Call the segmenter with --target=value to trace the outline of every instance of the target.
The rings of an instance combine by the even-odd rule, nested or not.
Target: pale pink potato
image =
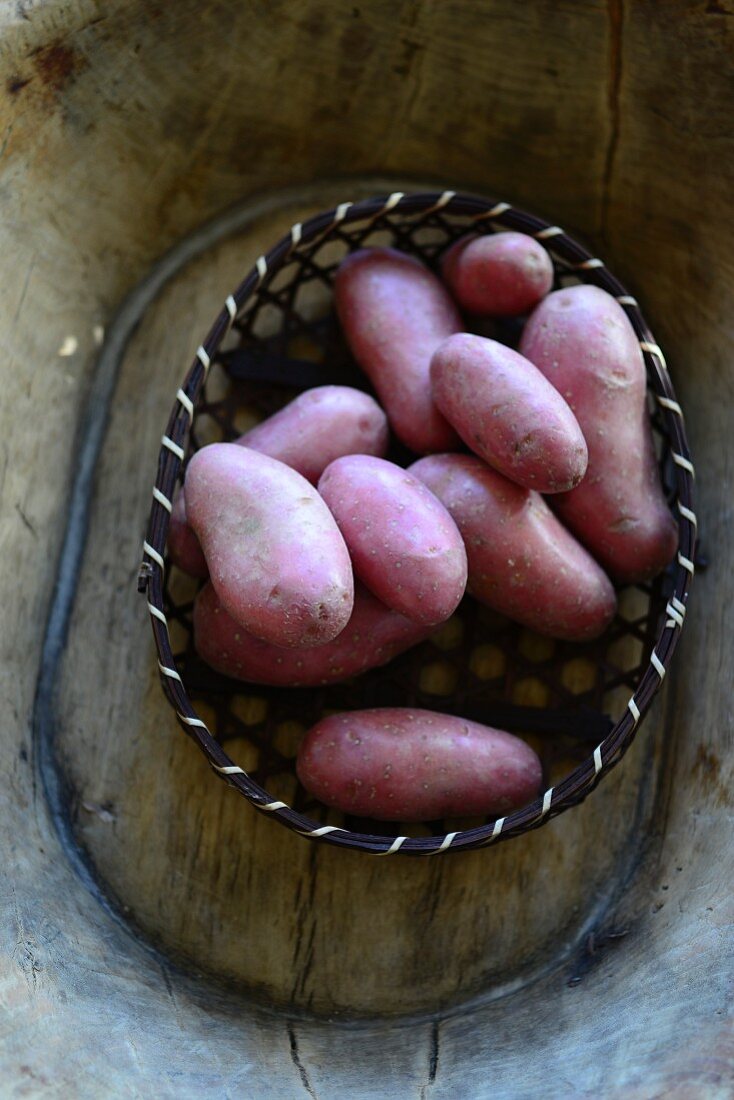
[[[493,609],[542,634],[566,640],[583,641],[597,637],[609,626],[616,609],[616,598],[611,583],[601,568],[556,518],[541,495],[509,481],[475,457],[449,454],[425,457],[409,469],[429,487],[451,513],[464,539],[468,560],[468,592]]]
[[[387,418],[377,402],[367,394],[350,387],[331,385],[311,389],[303,393],[283,408],[235,441],[239,444],[281,461],[315,485],[326,466],[341,456],[350,454],[385,455],[388,443]]]
[[[503,344],[480,336],[461,333],[450,336],[436,351],[431,360],[432,393],[436,404],[464,441],[477,455],[514,482],[543,493],[555,493],[571,489],[579,483],[585,474],[588,457],[586,443],[575,416],[558,392],[532,363]]]
[[[386,663],[402,652],[429,636],[431,629],[411,621],[385,607],[364,587],[356,585],[353,612],[345,629],[332,641],[314,648],[282,648],[260,640],[247,632],[226,613],[213,587],[209,582],[196,597],[193,616],[195,648],[204,661],[217,671],[243,681],[287,687],[316,686],[339,682]]]
[[[174,496],[173,507],[169,524],[167,547],[170,559],[178,568],[192,577],[205,578],[209,575],[207,563],[197,537],[187,521],[183,488],[178,488]]]
[[[389,248],[375,248],[354,252],[341,263],[334,280],[334,300],[337,313],[348,343],[356,360],[372,381],[395,433],[410,449],[419,454],[451,449],[459,444],[457,436],[434,405],[431,394],[429,370],[431,354],[442,341],[463,327],[458,311],[441,282],[415,258]]]
[[[519,348],[542,372],[571,406],[585,436],[589,455],[587,474],[581,484],[566,494],[554,498],[553,505],[565,523],[616,581],[627,583],[649,579],[664,569],[675,553],[678,539],[676,526],[665,501],[658,472],[646,402],[646,382],[644,362],[638,340],[624,310],[607,292],[593,286],[580,285],[551,293],[528,319]]]
[[[446,620],[453,612],[464,594],[467,576],[467,558],[461,535],[446,509],[422,482],[397,465],[376,457],[353,455],[338,459],[325,470],[318,484],[318,490],[336,520],[350,553],[356,576],[388,607],[414,621],[435,626]]]
[[[200,449],[189,461],[184,488],[187,518],[199,540],[209,568],[211,581],[226,609],[241,626],[258,637],[280,646],[322,645],[334,638],[347,624],[353,608],[353,575],[347,548],[331,514],[313,486],[306,479],[277,460],[234,444],[213,444]]]
[[[442,261],[442,276],[459,306],[468,312],[489,316],[519,316],[531,310],[552,289],[554,273],[552,261],[546,250],[530,236],[519,232],[509,231],[487,236],[471,236],[459,239],[445,254]]]
[[[299,780],[308,791],[326,805],[357,816],[390,821],[423,821],[458,816],[506,814],[530,801],[539,794],[542,777],[539,758],[527,744],[511,734],[461,718],[416,709],[384,708],[339,714],[322,719],[307,734],[299,748],[296,767]]]

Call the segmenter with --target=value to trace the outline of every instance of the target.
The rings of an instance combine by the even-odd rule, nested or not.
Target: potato
[[[550,294],[529,318],[520,343],[521,352],[535,364],[569,403],[580,424],[588,446],[589,462],[586,476],[578,487],[552,501],[557,513],[617,582],[629,583],[648,579],[659,573],[673,557],[677,544],[677,528],[666,504],[658,474],[647,407],[645,367],[637,336],[621,306],[606,292],[593,286],[579,285]]]
[[[313,648],[296,649],[278,647],[258,639],[244,630],[224,610],[211,583],[199,592],[194,605],[194,644],[199,655],[214,669],[228,676],[249,682],[288,687],[314,686],[340,682],[372,668],[380,666],[429,635],[431,629],[415,623],[388,609],[361,585],[356,585],[353,612],[345,630],[329,643]]]
[[[353,815],[391,821],[425,821],[449,817],[507,813],[531,801],[539,793],[542,777],[540,761],[532,748],[511,734],[467,720],[418,709],[385,708],[338,714],[322,719],[307,733],[298,751],[296,769],[301,784],[324,804]]]
[[[436,408],[431,397],[429,366],[432,353],[443,340],[463,327],[457,310],[440,281],[415,258],[388,248],[360,250],[347,257],[338,268],[334,283],[334,301],[338,316],[353,354],[374,385],[394,432],[410,449],[419,454],[450,449],[458,445],[458,437]]]
[[[349,550],[356,576],[388,607],[419,623],[436,626],[450,616],[463,596],[467,577],[467,559],[461,535],[448,512],[423,483],[398,466],[377,457],[354,455],[340,458],[327,467],[318,483],[318,490],[335,518]]]
[[[432,393],[435,403],[470,448],[494,468],[518,484],[546,493],[556,493],[574,488],[585,475],[588,457],[586,444],[578,423],[566,402],[536,367],[521,355],[496,341],[475,335],[461,333],[450,336],[436,351],[431,360]]]
[[[616,602],[613,587],[601,568],[562,525],[539,494],[511,482],[471,455],[436,455],[419,460],[410,469],[447,507],[463,536],[468,556],[468,592],[490,607],[540,633],[561,639],[584,641],[602,634],[614,617]]]
[[[212,583],[228,613],[243,627],[261,639],[282,646],[320,645],[331,640],[346,626],[353,608],[353,575],[347,548],[333,518],[313,486],[305,478],[276,460],[235,444],[206,445],[193,456],[188,465],[184,490],[187,516],[204,552]]]
[[[442,262],[442,276],[460,307],[468,312],[489,316],[517,316],[529,312],[552,288],[554,273],[552,261],[544,248],[531,237],[519,232],[507,231],[495,235],[463,237],[445,253]]]
[[[180,569],[192,577],[205,578],[209,575],[207,563],[197,537],[187,520],[184,494],[181,487],[175,492],[169,527],[167,546],[171,561]]]
[[[365,393],[349,387],[332,385],[314,388],[303,393],[283,408],[238,439],[237,443],[281,461],[315,484],[328,464],[343,455],[352,454],[385,455],[388,442],[387,417],[374,399]]]

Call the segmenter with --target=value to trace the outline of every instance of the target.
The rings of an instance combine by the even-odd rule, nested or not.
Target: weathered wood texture
[[[731,521],[732,289],[732,15],[727,0],[718,3],[486,4],[179,3],[175,5],[39,1],[0,8],[0,185],[3,281],[2,527],[2,758],[6,777],[0,807],[7,880],[0,896],[0,989],[3,1079],[10,1095],[418,1097],[491,1096],[726,1097],[734,1079],[731,1019],[732,743]],[[416,865],[314,849],[258,818],[221,786],[171,722],[150,672],[149,627],[131,588],[157,436],[180,370],[215,306],[274,225],[263,218],[237,241],[208,253],[201,272],[186,269],[159,297],[125,358],[95,489],[93,520],[59,698],[61,753],[78,833],[106,884],[165,955],[155,956],[81,885],[53,829],[35,768],[30,733],[36,675],[84,405],[94,368],[96,332],[157,256],[206,218],[247,195],[334,176],[371,173],[475,187],[526,205],[593,240],[640,300],[668,355],[699,468],[701,520],[712,567],[694,586],[693,607],[665,700],[665,736],[648,726],[626,762],[584,808],[498,851]],[[308,1007],[372,1013],[357,1027],[297,1016]],[[511,995],[461,1010],[468,996],[500,992],[508,979],[519,984]],[[595,943],[563,953],[591,918],[600,925]],[[244,988],[226,992],[199,967],[238,980]],[[455,1006],[431,1020],[414,1015],[443,1005]],[[171,310],[182,310],[179,329],[166,328]],[[652,819],[655,772],[663,778]],[[384,1014],[409,1012],[398,1026]]]

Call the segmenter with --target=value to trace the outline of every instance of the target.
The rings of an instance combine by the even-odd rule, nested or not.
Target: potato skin
[[[555,493],[569,490],[577,485],[585,475],[588,459],[587,446],[577,420],[563,398],[536,367],[520,354],[493,340],[465,333],[458,333],[448,338],[435,352],[431,361],[431,378],[434,401],[467,445],[483,460],[516,483],[543,493]]]
[[[249,682],[288,687],[314,686],[340,682],[372,668],[383,665],[405,650],[429,636],[431,629],[417,624],[386,608],[364,586],[356,585],[353,612],[345,630],[332,641],[314,648],[295,649],[278,647],[255,638],[236,623],[223,608],[212,585],[208,583],[196,597],[193,616],[195,648],[205,662],[224,675]]]
[[[512,483],[471,455],[437,455],[420,459],[409,470],[426,483],[450,511],[464,539],[469,563],[468,591],[480,601],[537,632],[561,639],[583,641],[600,636],[610,623],[616,610],[616,599],[610,580],[587,552],[562,525],[539,494]]]
[[[234,444],[213,444],[200,449],[189,461],[184,489],[187,517],[204,551],[212,583],[227,611],[248,631],[273,644],[285,646],[320,645],[332,640],[347,624],[353,607],[353,575],[347,548],[333,518],[313,486],[283,463]]]
[[[184,572],[193,577],[204,579],[209,575],[207,563],[197,537],[187,520],[183,489],[179,487],[174,496],[167,543],[168,553],[172,562]]]
[[[436,625],[446,620],[453,612],[464,594],[467,576],[466,551],[459,531],[446,509],[422,482],[397,465],[376,457],[353,455],[338,459],[327,467],[318,483],[318,490],[335,518],[349,550],[356,576],[388,607],[418,623]]]
[[[314,388],[303,393],[273,415],[239,438],[237,443],[283,462],[315,485],[327,465],[341,456],[351,454],[385,455],[388,443],[388,428],[386,415],[375,400],[367,394],[350,387],[333,385]]]
[[[441,282],[415,258],[388,248],[358,250],[346,258],[337,270],[334,282],[334,303],[344,333],[356,360],[372,381],[395,433],[410,449],[419,454],[448,450],[458,445],[458,437],[434,405],[431,394],[429,370],[431,354],[443,340],[463,327],[459,314]]]
[[[532,800],[539,792],[542,777],[540,761],[534,751],[520,739],[508,733],[461,718],[416,709],[384,708],[333,715],[321,720],[307,734],[298,751],[296,769],[301,784],[324,804],[354,815],[389,821],[427,821],[453,816],[506,814]]]
[[[646,383],[644,362],[637,337],[623,309],[610,295],[595,286],[578,285],[549,294],[528,319],[520,344],[521,353],[535,363],[571,406],[583,430],[589,453],[588,471],[582,483],[568,493],[554,498],[553,505],[562,519],[617,582],[631,583],[651,578],[664,569],[674,555],[677,544],[677,528],[665,500],[659,478],[646,403]]]
[[[445,254],[442,261],[442,276],[459,306],[468,312],[493,317],[511,317],[528,313],[552,289],[554,273],[552,261],[544,248],[529,235],[511,231],[494,235],[461,237]]]

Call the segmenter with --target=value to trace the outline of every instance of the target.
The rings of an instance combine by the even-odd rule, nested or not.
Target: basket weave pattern
[[[684,622],[695,551],[694,475],[683,422],[664,358],[635,301],[604,265],[558,228],[506,204],[470,195],[445,192],[384,197],[340,206],[297,225],[256,264],[226,302],[194,360],[174,404],[161,445],[139,585],[146,592],[163,687],[180,723],[202,749],[215,772],[259,809],[305,837],[375,854],[429,855],[476,848],[519,835],[582,801],[624,755],[666,674]],[[635,330],[646,361],[653,427],[660,445],[663,478],[680,525],[677,558],[664,576],[637,588],[637,610],[631,619],[619,616],[601,640],[584,646],[550,642],[545,656],[525,653],[522,627],[496,622],[469,599],[460,607],[456,637],[439,639],[440,649],[428,642],[351,683],[316,689],[251,689],[266,702],[267,720],[243,721],[232,703],[234,694],[248,690],[206,669],[191,646],[191,601],[176,598],[164,554],[173,495],[188,455],[200,445],[199,417],[215,422],[219,439],[234,439],[236,402],[245,399],[267,414],[284,402],[283,387],[295,389],[333,382],[367,387],[366,379],[357,372],[332,317],[307,322],[298,311],[298,289],[311,282],[329,289],[337,265],[328,249],[338,241],[344,250],[384,242],[433,264],[450,242],[468,232],[492,232],[508,228],[534,236],[548,248],[555,265],[557,287],[579,280],[599,286],[619,300]],[[292,761],[274,744],[273,731],[280,722],[296,718],[307,727],[329,710],[398,705],[422,706],[541,736],[546,775],[556,743],[581,761],[569,775],[528,806],[480,826],[446,832],[440,823],[433,823],[433,836],[398,836],[390,824],[345,821],[345,825],[323,824],[323,810],[300,789],[290,805],[269,795],[263,784],[272,776],[292,769]],[[437,701],[424,687],[420,670],[440,656],[447,647],[456,676],[450,695]],[[550,690],[552,708],[508,705],[514,680],[524,675],[537,676]],[[231,736],[246,736],[258,750],[257,780],[229,757],[223,744]],[[587,658],[597,669],[592,683],[581,696],[564,685],[563,667],[576,657]],[[478,675],[471,658],[482,641],[502,654],[502,664],[494,676]],[[223,401],[208,401],[206,379],[215,364],[232,379],[233,395]],[[602,713],[605,695],[623,685],[632,693],[622,713],[613,724]],[[638,641],[643,659],[620,664],[612,656],[615,643],[627,637]],[[216,717],[213,733],[193,707],[190,696],[204,700]],[[181,626],[188,642],[174,657],[168,620]],[[266,309],[278,319],[274,332],[263,338],[258,332]],[[303,340],[317,348],[321,365],[293,350]],[[237,350],[223,350],[223,340],[237,336]]]

